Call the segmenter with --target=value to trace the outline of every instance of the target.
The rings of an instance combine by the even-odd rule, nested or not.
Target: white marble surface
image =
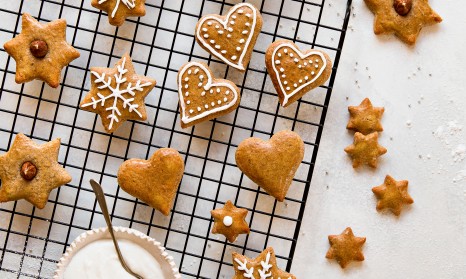
[[[295,261],[292,269],[297,278],[464,278],[466,271],[466,162],[465,158],[466,130],[465,90],[466,86],[465,71],[466,56],[463,49],[466,44],[465,30],[466,22],[464,1],[458,0],[447,1],[431,0],[431,6],[445,19],[440,25],[424,29],[415,47],[408,47],[392,36],[376,37],[372,31],[373,16],[362,1],[355,1],[348,33],[322,140]],[[364,97],[369,97],[374,105],[386,107],[383,122],[384,130],[379,141],[388,149],[377,170],[361,169],[353,170],[349,159],[342,150],[352,142],[352,133],[347,132],[345,128],[348,118],[347,105],[357,105]],[[378,213],[375,209],[376,200],[371,191],[372,187],[381,184],[386,174],[390,174],[397,179],[409,179],[409,191],[415,202],[397,218],[387,213]],[[328,246],[327,235],[340,233],[350,225],[356,235],[368,237],[363,251],[366,259],[363,263],[353,264],[343,271],[335,262],[324,259]],[[337,7],[343,1],[328,1]]]

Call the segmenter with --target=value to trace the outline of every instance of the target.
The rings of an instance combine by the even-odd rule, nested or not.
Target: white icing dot
[[[288,53],[288,49],[284,49],[284,53]]]
[[[187,82],[188,80],[189,82],[189,78],[187,76],[184,80]]]
[[[221,104],[221,100],[218,100],[218,104],[220,105]]]
[[[215,43],[215,40],[210,40],[210,43],[213,44]]]
[[[215,28],[218,29],[221,27],[218,25],[216,25]]]
[[[203,37],[207,39],[208,37],[209,39],[209,35],[208,34],[204,34]]]
[[[222,47],[219,45],[215,45],[216,50],[217,49],[220,49]]]
[[[280,57],[283,55],[280,53],[277,54],[279,58]]]
[[[307,76],[306,75],[304,79],[307,80],[310,78]]]
[[[233,56],[232,55],[231,60],[236,60],[237,56]]]
[[[207,32],[209,30],[206,28],[202,28],[202,31]]]
[[[245,42],[245,40],[244,39],[240,39],[239,42],[240,44],[241,42],[241,44]]]
[[[251,14],[247,13],[245,14],[247,18],[248,16],[248,18],[251,17]]]
[[[204,76],[202,75],[200,75],[199,78],[201,81],[203,80]]]
[[[211,94],[215,92],[214,91],[213,89],[209,89],[211,90],[209,91]]]
[[[283,82],[285,86],[286,85],[289,83],[286,81]]]
[[[195,69],[194,74],[197,74],[199,71],[199,69]]]
[[[230,24],[233,25],[235,24],[235,21],[231,20],[233,21],[230,21]]]
[[[222,50],[221,52],[222,54],[226,54],[228,52],[226,50]]]
[[[294,86],[295,88],[299,86],[295,83]]]
[[[212,107],[215,106],[215,102],[211,102],[211,105]]]
[[[282,78],[286,78],[286,75],[284,74],[282,74]]]
[[[246,34],[250,31],[247,30],[244,30],[243,29],[242,34]]]
[[[198,85],[198,87],[202,87],[202,83],[201,81]]]
[[[189,96],[189,92],[186,92],[185,95],[187,98]]]
[[[210,21],[206,23],[208,24],[207,25],[211,26],[212,24],[212,22]]]
[[[231,38],[232,37],[231,34],[227,34],[227,38]]]
[[[289,56],[292,57],[295,55],[292,53],[290,53]]]
[[[311,75],[315,75],[315,72],[313,71],[312,70]]]
[[[192,72],[192,70],[188,70],[188,71],[189,76]]]
[[[238,17],[236,15],[232,15],[232,18],[235,19]]]
[[[225,94],[228,95],[230,94],[230,91],[228,89]]]
[[[185,86],[185,89],[188,89],[189,85],[187,83]]]
[[[234,31],[232,27],[230,27],[227,29],[229,32],[233,32]]]
[[[320,61],[317,59],[315,59],[315,62],[318,63]]]
[[[298,63],[299,61],[296,57],[294,60],[295,63]]]
[[[204,90],[201,94],[201,96],[205,96],[206,94],[206,92]]]
[[[280,72],[284,72],[284,68],[280,68]]]
[[[302,67],[302,65],[298,65],[298,68],[301,69]]]
[[[251,23],[247,22],[246,21],[245,26],[249,26],[248,27],[251,25],[249,24]]]
[[[290,90],[290,87],[286,87],[286,90]]]
[[[230,227],[233,223],[233,218],[230,216],[225,216],[223,219],[223,223],[226,227]]]
[[[192,114],[194,111],[195,110],[191,109],[188,111]]]
[[[237,51],[241,51],[241,47],[237,47],[236,49]]]
[[[320,67],[319,66],[317,63],[315,66],[316,69]]]
[[[309,64],[313,64],[313,61],[311,60],[309,60]]]
[[[299,83],[302,83],[304,81],[301,79],[300,78]]]
[[[221,89],[219,88],[218,87],[216,91],[218,92],[216,93],[219,93],[221,92]]]
[[[241,8],[239,11],[238,9],[238,14],[243,14],[244,12]]]
[[[275,64],[279,65],[277,64],[280,64],[280,60],[276,60],[275,63]]]
[[[208,103],[207,105],[206,103],[204,107],[207,109],[209,108]]]
[[[187,102],[188,105],[191,103],[189,99]]]
[[[223,101],[226,102],[228,101],[228,98],[226,97],[224,97]]]
[[[308,65],[307,62],[304,62],[304,66],[307,66]]]
[[[219,35],[220,34],[223,34],[225,32],[222,30],[218,30]]]
[[[197,110],[200,111],[203,109],[201,107],[197,107]]]

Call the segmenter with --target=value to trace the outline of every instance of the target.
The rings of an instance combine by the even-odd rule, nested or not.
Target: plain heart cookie
[[[259,10],[249,3],[239,3],[231,8],[226,16],[222,16],[213,14],[202,17],[197,23],[196,28],[195,37],[201,47],[229,65],[241,71],[245,71],[250,59],[255,44],[262,27],[262,18]]]
[[[149,160],[131,159],[124,162],[120,167],[118,174],[118,182],[121,188],[129,194],[141,200],[150,206],[158,210],[165,215],[169,215],[172,202],[175,196],[184,171],[184,163],[179,153],[175,149],[167,148],[161,148],[153,154]]]
[[[236,109],[240,102],[240,97],[239,90],[233,82],[222,79],[215,79],[207,64],[198,62],[189,62],[182,67],[178,74],[178,85],[181,120],[181,127],[186,128],[195,125],[200,122],[216,118],[226,114]]]
[[[312,49],[301,52],[297,46],[293,42],[286,40],[278,40],[269,46],[265,55],[265,60],[267,69],[279,97],[279,101],[283,107],[286,107],[300,98],[309,91],[325,83],[330,77],[332,70],[332,62],[329,56],[325,53],[318,50]]]
[[[296,172],[304,156],[304,143],[301,138],[297,133],[290,131],[283,131],[276,133],[268,142],[258,138],[249,138],[241,142],[237,149],[235,156],[237,165],[243,173],[265,190],[268,193],[279,201],[283,201],[287,193]]]

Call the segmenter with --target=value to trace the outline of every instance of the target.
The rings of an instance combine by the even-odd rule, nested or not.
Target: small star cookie
[[[229,199],[223,208],[216,209],[211,211],[211,214],[214,219],[214,224],[212,230],[212,234],[222,234],[226,237],[229,242],[233,243],[236,239],[239,234],[249,234],[250,230],[248,225],[245,219],[248,213],[246,209],[241,208],[237,208]]]
[[[391,176],[387,175],[383,184],[379,186],[372,188],[373,192],[379,201],[378,200],[377,206],[377,210],[389,209],[394,215],[399,216],[400,215],[402,208],[404,204],[411,204],[414,202],[408,192],[408,181],[406,180],[397,181],[393,178]]]
[[[80,56],[79,52],[72,46],[66,42],[66,21],[62,19],[55,20],[49,23],[41,24],[28,13],[24,13],[22,17],[22,30],[19,35],[4,44],[4,50],[16,60],[16,70],[15,81],[20,84],[37,79],[44,81],[50,86],[54,88],[58,87],[60,83],[61,69]]]
[[[232,256],[233,258],[233,263],[235,271],[235,275],[232,279],[250,279],[254,278],[259,279],[296,279],[295,276],[282,270],[277,267],[276,258],[272,247],[267,247],[258,257],[254,259],[250,259],[240,254],[233,252]]]
[[[369,99],[365,98],[359,106],[349,106],[348,110],[350,114],[350,119],[347,125],[347,129],[362,133],[362,134],[367,135],[373,132],[379,132],[384,131],[380,121],[384,111],[384,107],[374,107]]]
[[[361,250],[366,240],[366,237],[357,237],[353,235],[352,228],[348,227],[339,235],[328,235],[329,242],[331,246],[328,251],[326,255],[326,259],[335,259],[339,264],[343,269],[352,261],[364,261],[364,256]]]
[[[40,209],[44,208],[46,204],[51,191],[71,181],[71,177],[65,169],[58,164],[58,156],[60,145],[60,139],[56,139],[41,145],[37,144],[23,134],[18,134],[8,152],[0,156],[0,179],[2,183],[0,190],[0,202],[15,201],[15,200],[24,199]]]
[[[346,151],[350,157],[351,155],[353,162],[353,168],[357,168],[361,165],[366,164],[374,168],[376,168],[378,164],[377,158],[379,157],[387,152],[387,149],[382,146],[378,144],[378,133],[376,132],[370,134],[366,136],[361,133],[356,132],[354,136],[354,140],[353,144],[345,148],[345,153]]]
[[[365,0],[365,2],[371,11],[375,14],[374,29],[374,34],[394,34],[404,42],[411,45],[415,44],[418,36],[423,27],[442,22],[442,18],[432,10],[428,3],[428,0]]]
[[[138,17],[146,15],[145,4],[145,0],[92,0],[91,4],[93,7],[106,12],[108,15],[108,19],[110,24],[116,26],[121,26],[125,21],[127,17]]]
[[[91,90],[80,104],[80,108],[84,110],[97,113],[101,116],[103,126],[108,133],[112,133],[118,129],[126,120],[138,120],[143,121],[147,119],[146,108],[145,110],[144,99],[156,85],[156,81],[148,77],[136,74],[129,54],[126,54],[116,63],[115,68],[107,68],[95,67],[91,68]]]

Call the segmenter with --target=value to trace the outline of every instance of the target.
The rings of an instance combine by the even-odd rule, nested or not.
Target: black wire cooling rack
[[[251,0],[262,12],[264,25],[247,72],[242,74],[224,65],[201,49],[193,39],[194,27],[200,16],[210,13],[225,14],[228,9],[240,1],[200,0],[147,0],[145,17],[128,19],[121,28],[109,26],[106,15],[91,7],[89,0],[22,0],[0,6],[0,153],[8,151],[16,134],[21,132],[42,143],[61,136],[60,161],[73,176],[73,182],[52,192],[45,210],[39,210],[22,201],[0,204],[0,278],[51,278],[58,259],[77,235],[92,228],[106,226],[87,181],[92,177],[103,184],[114,224],[137,229],[159,240],[174,257],[184,278],[232,278],[231,251],[235,250],[252,257],[269,245],[275,248],[279,266],[290,270],[293,259],[328,106],[350,16],[351,0],[338,5],[329,0]],[[137,72],[155,78],[159,83],[146,100],[148,115],[148,122],[127,122],[113,135],[106,134],[97,115],[79,110],[78,104],[89,89],[89,66],[112,66],[127,50],[131,54]],[[67,40],[81,52],[81,56],[62,72],[62,85],[55,90],[38,81],[20,85],[14,84],[15,64],[1,46],[21,31],[21,15],[27,11],[44,23],[61,17],[67,20]],[[291,129],[299,133],[305,141],[306,153],[285,202],[279,204],[240,173],[235,164],[234,153],[240,141],[251,136],[266,138],[283,129]],[[328,84],[317,89],[286,109],[281,108],[263,62],[266,46],[279,38],[293,39],[300,47],[321,49],[329,53],[334,62],[333,72]],[[176,74],[182,64],[192,60],[209,62],[215,74],[234,81],[242,91],[241,107],[230,115],[184,130],[179,127]],[[160,147],[171,147],[179,150],[185,160],[186,170],[170,216],[166,217],[118,189],[116,178],[117,167],[127,158],[147,158]],[[210,210],[222,206],[228,199],[250,211],[248,218],[252,234],[240,236],[234,244],[227,243],[223,236],[212,235]]]

